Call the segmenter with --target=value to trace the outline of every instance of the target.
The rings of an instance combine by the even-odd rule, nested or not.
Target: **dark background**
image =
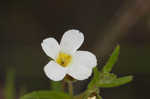
[[[49,84],[49,80],[44,74],[43,69],[44,65],[48,63],[48,57],[44,53],[41,47],[42,40],[48,37],[54,37],[60,41],[61,37],[66,30],[73,29],[78,29],[85,34],[85,41],[81,49],[84,50],[88,50],[94,53],[97,57],[101,68],[106,61],[117,44],[120,44],[121,48],[120,58],[116,65],[113,69],[113,72],[121,76],[132,74],[134,78],[133,82],[123,86],[115,88],[106,89],[102,89],[101,94],[104,99],[138,99],[149,98],[150,80],[150,24],[150,8],[149,10],[150,4],[149,0],[4,0],[0,2],[0,89],[0,94],[2,94],[5,83],[6,71],[10,68],[14,68],[16,72],[16,76],[15,85],[17,90],[22,86],[26,86],[27,92],[34,91],[32,90],[48,89]],[[82,90],[84,89],[83,83],[81,86],[77,86]]]

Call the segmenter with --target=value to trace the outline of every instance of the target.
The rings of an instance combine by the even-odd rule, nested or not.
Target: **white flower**
[[[53,60],[48,63],[44,68],[44,71],[47,76],[52,80],[57,81],[62,80],[65,76],[67,74],[74,78],[74,79],[81,80],[87,79],[92,74],[92,70],[97,64],[97,60],[95,55],[87,51],[77,51],[77,50],[82,44],[84,40],[84,34],[77,30],[70,30],[66,32],[65,32],[61,40],[60,45],[58,43],[55,38],[51,38],[51,37],[44,40],[43,41],[41,44],[42,47],[44,51],[47,55],[53,59]]]

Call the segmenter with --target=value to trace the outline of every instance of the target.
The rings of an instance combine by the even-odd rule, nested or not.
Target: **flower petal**
[[[69,68],[68,71],[69,73],[68,74],[78,80],[83,80],[88,78],[92,73],[92,68],[96,66],[97,64],[97,60],[95,55],[90,52],[86,51],[78,51],[73,54],[73,59],[71,65],[67,68]]]
[[[51,61],[44,67],[44,71],[48,78],[52,79],[50,80],[59,81],[61,80],[65,77],[66,73],[66,69],[60,66],[60,65],[53,61]]]
[[[78,30],[76,30],[72,29],[74,30],[70,30],[66,32],[65,32],[61,40],[60,44],[61,50],[68,53],[72,53],[76,51],[82,44],[84,40],[84,36],[83,33],[82,33]]]
[[[92,68],[96,66],[97,66],[97,61],[96,57],[93,53],[86,51],[78,51],[76,52],[75,52],[73,56],[75,57],[76,61],[85,66]]]
[[[57,39],[52,38],[48,38],[44,40],[43,41],[41,44],[42,47],[44,51],[47,55],[53,59],[57,59],[56,58],[60,50],[60,47],[57,41],[55,40]]]
[[[87,79],[91,76],[92,72],[92,68],[89,68],[84,66],[79,63],[74,62],[71,66],[70,64],[70,67],[68,69],[68,74],[74,78],[78,80],[83,80]]]

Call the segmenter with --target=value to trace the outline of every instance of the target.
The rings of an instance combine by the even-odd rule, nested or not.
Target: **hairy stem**
[[[71,97],[73,97],[73,86],[71,81],[68,81],[68,90]]]

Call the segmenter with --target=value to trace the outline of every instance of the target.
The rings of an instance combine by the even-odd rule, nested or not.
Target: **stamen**
[[[66,67],[71,63],[72,59],[72,57],[68,54],[61,52],[60,52],[56,60],[57,63],[64,67]]]

